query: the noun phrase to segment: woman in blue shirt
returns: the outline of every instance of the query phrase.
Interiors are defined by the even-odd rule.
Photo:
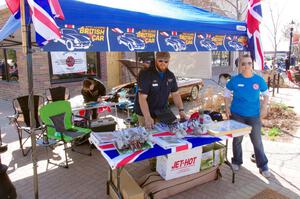
[[[250,138],[253,145],[254,150],[256,159],[256,163],[259,170],[262,175],[267,178],[271,176],[268,167],[268,160],[264,152],[264,150],[261,135],[261,118],[264,118],[267,114],[267,105],[269,97],[268,89],[266,83],[263,78],[253,73],[253,63],[251,57],[248,55],[243,55],[240,60],[239,67],[240,74],[234,77],[227,83],[225,93],[225,97],[226,111],[227,117],[246,124],[251,126],[252,130],[250,134]],[[233,153],[232,164],[233,170],[238,171],[240,166],[243,162],[242,155],[242,145],[243,136],[233,138]],[[263,102],[261,107],[260,103],[260,95],[264,96],[263,97]],[[229,109],[231,94],[233,97],[230,108]]]

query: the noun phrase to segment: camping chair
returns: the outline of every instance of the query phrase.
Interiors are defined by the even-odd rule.
[[[10,119],[10,123],[14,123],[17,129],[17,130],[20,146],[23,156],[27,155],[31,148],[29,149],[25,152],[24,147],[25,142],[29,139],[31,134],[30,131],[30,117],[28,104],[28,100],[29,96],[27,95],[23,96],[13,99],[13,102],[12,102],[15,113],[14,115],[7,117]],[[37,134],[38,138],[42,136],[44,131],[45,131],[45,128],[41,123],[39,119],[38,112],[38,108],[44,104],[44,99],[42,96],[38,95],[34,95],[34,113],[35,125],[34,132],[38,131],[42,131]],[[27,136],[25,136],[24,135],[23,132],[27,134]],[[26,139],[23,141],[24,136]]]
[[[72,118],[72,114],[71,105],[69,101],[57,101],[48,104],[40,108],[39,112],[41,119],[46,126],[47,132],[47,138],[52,139],[63,142],[64,146],[66,163],[63,167],[68,168],[68,162],[66,150],[67,149],[67,143],[71,143],[71,147],[72,151],[81,152],[74,150],[74,143],[79,140],[83,138],[88,136],[91,131],[91,129],[78,127],[73,125]],[[91,155],[91,146],[89,153],[81,153],[87,155]],[[48,156],[48,163],[55,164],[53,165],[61,166],[54,163],[50,162]]]
[[[58,87],[50,88],[46,90],[46,98],[48,102],[53,102],[61,100],[68,100],[70,96],[68,88],[61,86]]]

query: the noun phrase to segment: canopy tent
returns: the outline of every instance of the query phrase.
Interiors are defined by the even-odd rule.
[[[111,1],[103,0],[64,0],[59,2],[66,20],[55,19],[63,37],[50,41],[41,48],[46,51],[143,51],[147,52],[154,51],[207,51],[211,50],[226,51],[243,51],[247,50],[247,44],[246,23],[227,18],[187,4],[185,4],[178,0],[146,0],[142,1],[134,0],[115,0]],[[8,21],[9,25],[4,26],[0,33],[0,41],[17,29],[13,28],[14,21]]]
[[[224,51],[242,51],[247,50],[247,30],[245,22],[241,22],[230,19],[184,3],[178,0],[68,0],[61,0],[60,5],[65,17],[64,21],[60,19],[55,19],[56,23],[59,27],[62,37],[54,40],[49,40],[47,44],[41,47],[44,51],[179,51],[209,51],[213,50]],[[0,31],[0,47],[7,47],[21,44],[21,38],[19,29],[15,35],[14,33],[20,26],[19,20],[9,20]],[[31,118],[33,118],[33,102],[32,62],[30,40],[30,35],[25,35],[23,39],[28,71],[28,85]],[[33,132],[31,138],[33,148],[32,153],[34,176],[34,184],[35,198],[38,198],[37,161],[35,151],[35,136]],[[25,11],[21,9],[21,14],[22,24],[25,25]],[[25,32],[30,32],[27,25]],[[34,122],[31,119],[31,128]],[[22,6],[24,2],[20,0]]]

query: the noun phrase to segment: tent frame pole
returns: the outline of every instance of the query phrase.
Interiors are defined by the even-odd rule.
[[[33,75],[32,58],[31,37],[30,23],[26,25],[26,19],[25,0],[20,0],[21,21],[22,43],[23,50],[26,60],[27,75],[28,81],[28,91],[29,95],[28,104],[30,116],[30,132],[31,138],[32,152],[33,174],[34,196],[35,199],[39,199],[38,186],[37,161],[36,150],[36,142],[35,129],[34,108],[34,104],[33,83]]]

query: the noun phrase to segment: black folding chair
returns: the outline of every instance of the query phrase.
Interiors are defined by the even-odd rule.
[[[63,100],[68,100],[70,98],[70,94],[68,88],[61,86],[56,87],[50,88],[46,90],[46,98],[48,102],[53,102]]]
[[[27,95],[23,96],[13,99],[13,107],[15,111],[15,114],[9,117],[11,123],[14,123],[17,129],[20,146],[23,156],[27,155],[31,148],[31,146],[25,153],[24,146],[24,145],[28,139],[29,139],[31,134],[30,130],[30,115],[29,111],[28,102],[29,96]],[[34,95],[34,114],[35,124],[34,133],[39,132],[39,133],[35,135],[39,137],[36,138],[38,138],[42,137],[44,132],[46,131],[45,126],[43,126],[39,118],[38,114],[38,110],[40,106],[44,105],[44,97],[43,97],[39,95]],[[23,138],[27,138],[24,140],[23,142]]]

